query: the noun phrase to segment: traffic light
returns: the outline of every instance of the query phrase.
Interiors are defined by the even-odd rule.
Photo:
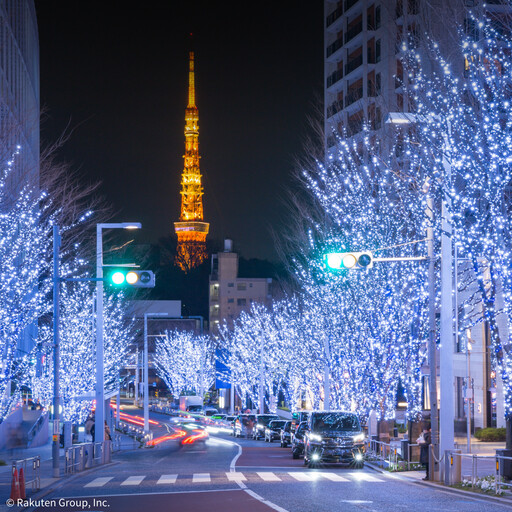
[[[335,270],[358,269],[365,269],[373,267],[373,255],[369,252],[347,252],[345,253],[329,253],[325,255],[326,264],[331,269]]]
[[[155,286],[155,277],[153,271],[143,270],[116,269],[111,271],[108,278],[108,282],[112,285],[119,286],[134,287],[151,288]]]

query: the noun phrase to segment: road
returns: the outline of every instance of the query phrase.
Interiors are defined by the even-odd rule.
[[[31,507],[27,510],[43,512],[84,510],[118,512],[146,512],[160,511],[201,512],[206,511],[253,512],[286,511],[291,512],[376,511],[381,512],[418,510],[457,512],[511,511],[512,507],[464,496],[406,480],[397,475],[380,473],[368,468],[358,470],[334,465],[311,469],[304,467],[302,460],[292,460],[290,449],[280,448],[278,443],[268,443],[244,439],[234,439],[227,434],[210,435],[209,441],[182,447],[175,441],[165,441],[152,448],[127,451],[115,455],[113,464],[80,474],[62,482],[61,486],[45,497],[46,503]],[[152,426],[156,437],[169,433],[169,417],[153,413],[150,418],[159,423]]]

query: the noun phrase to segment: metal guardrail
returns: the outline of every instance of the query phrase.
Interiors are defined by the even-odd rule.
[[[20,469],[23,468],[23,472],[25,480],[25,487],[26,489],[30,483],[33,492],[41,489],[40,468],[40,457],[38,456],[17,460],[13,460],[12,471],[13,475],[15,470],[18,470],[18,475]],[[27,471],[29,465],[32,469],[32,473],[29,480],[29,475]]]
[[[48,415],[48,411],[44,411],[39,417],[35,423],[28,432],[27,435],[28,441],[27,446],[30,447],[31,443],[44,424],[46,419]]]
[[[112,441],[108,440],[98,443],[83,443],[71,446],[65,449],[65,474],[80,472],[95,465],[100,465],[108,463],[111,461],[112,448]]]
[[[494,462],[494,469],[493,473],[494,479],[494,489],[496,494],[500,494],[505,487],[512,488],[512,482],[505,482],[502,476],[505,468],[506,461],[511,461],[507,463],[512,465],[512,457],[500,455],[486,455],[468,454],[456,452],[450,452],[449,475],[447,481],[452,484],[456,484],[462,482],[462,471],[461,467],[463,458],[471,459],[471,486],[473,489],[479,479],[478,474],[478,462],[486,460]],[[457,456],[460,458],[458,462],[454,460]]]

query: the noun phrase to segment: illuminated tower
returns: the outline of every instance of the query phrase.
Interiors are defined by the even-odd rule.
[[[176,258],[176,264],[185,272],[199,265],[207,258],[206,245],[206,239],[209,229],[209,224],[203,221],[203,206],[202,201],[203,189],[201,183],[199,145],[198,111],[195,100],[194,52],[190,52],[189,69],[189,92],[185,118],[185,145],[184,166],[181,183],[181,213],[179,222],[174,223],[175,229],[178,239]]]

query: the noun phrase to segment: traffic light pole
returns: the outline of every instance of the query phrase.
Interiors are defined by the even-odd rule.
[[[53,225],[53,260],[54,264],[53,273],[53,323],[54,367],[54,387],[53,410],[53,427],[52,448],[53,470],[53,478],[60,478],[60,353],[59,320],[60,315],[59,304],[59,290],[60,286],[59,263],[59,252],[61,240],[58,225]]]

